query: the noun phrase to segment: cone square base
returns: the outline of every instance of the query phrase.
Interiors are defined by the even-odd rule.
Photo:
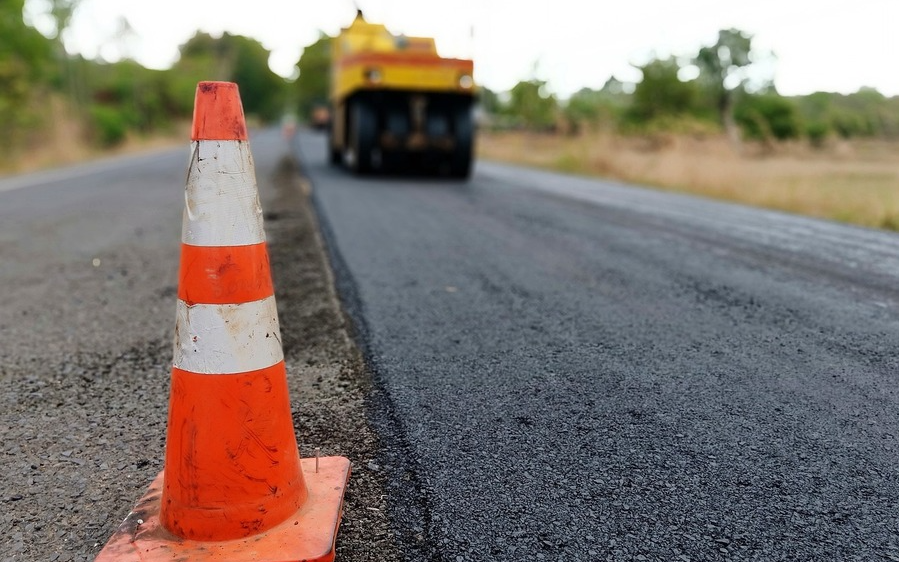
[[[159,520],[160,501],[163,485],[163,471],[158,475],[132,512],[126,518],[97,557],[94,562],[149,562],[181,560],[196,562],[330,562],[334,560],[336,536],[342,514],[343,499],[350,472],[350,461],[343,457],[324,457],[319,459],[319,471],[315,472],[315,459],[302,459],[302,468],[308,491],[308,498],[300,510],[279,525],[263,533],[243,539],[217,542],[187,540],[172,534],[162,527]]]

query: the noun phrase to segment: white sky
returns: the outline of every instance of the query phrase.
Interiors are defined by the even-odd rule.
[[[368,20],[386,24],[393,32],[436,37],[442,55],[475,58],[476,80],[494,90],[508,90],[519,80],[535,77],[548,80],[551,91],[565,97],[585,86],[599,88],[611,74],[625,81],[636,81],[640,75],[629,64],[645,62],[652,54],[692,56],[701,45],[714,43],[719,29],[735,27],[754,35],[754,48],[777,55],[766,64],[772,65],[778,90],[785,95],[802,94],[822,90],[849,93],[870,85],[887,95],[899,95],[899,0],[614,0],[542,0],[357,0]],[[288,77],[304,46],[316,40],[319,30],[333,35],[352,20],[356,10],[351,0],[83,0],[65,37],[68,50],[113,61],[125,54],[152,68],[167,68],[177,59],[177,49],[199,29],[216,35],[224,31],[254,37],[272,52],[270,67]],[[46,0],[28,0],[26,11],[41,30],[48,24],[40,16]],[[122,18],[126,18],[135,33],[129,38],[120,34]]]

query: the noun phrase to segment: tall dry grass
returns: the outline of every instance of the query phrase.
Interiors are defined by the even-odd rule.
[[[547,168],[565,172],[604,177],[757,206],[867,226],[899,230],[899,142],[873,141],[833,142],[817,150],[802,144],[733,146],[726,138],[717,136],[701,138],[673,135],[656,135],[644,137],[628,137],[607,133],[590,133],[577,136],[546,135],[517,132],[484,132],[479,139],[479,155],[484,158]]]
[[[18,147],[0,159],[0,174],[19,173],[42,169],[51,168],[117,154],[127,154],[182,144],[189,138],[190,123],[177,123],[170,132],[143,136],[131,134],[119,145],[112,149],[99,147],[91,142],[90,134],[84,125],[84,121],[74,116],[71,106],[59,97],[50,99],[45,108],[44,125],[38,130],[33,131],[27,141],[27,146]]]

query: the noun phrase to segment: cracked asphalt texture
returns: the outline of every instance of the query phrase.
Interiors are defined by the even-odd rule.
[[[310,179],[339,287],[374,380],[370,414],[382,442],[392,520],[400,547],[409,560],[619,560],[687,561],[722,560],[899,560],[899,321],[899,236],[612,183],[482,162],[469,183],[390,177],[360,179],[327,166],[324,136],[303,134],[297,148]]]
[[[182,210],[189,151],[178,149],[0,180],[0,458],[0,562],[91,561],[143,493],[163,463]],[[251,144],[263,206],[298,442],[305,457],[320,446],[323,454],[346,455],[354,462],[337,549],[338,559],[346,561],[387,561],[400,559],[387,519],[383,470],[377,465],[378,441],[364,414],[370,381],[339,307],[303,179],[286,143],[275,130],[252,134]]]

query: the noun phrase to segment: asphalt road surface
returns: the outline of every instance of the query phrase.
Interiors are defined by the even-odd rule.
[[[142,493],[152,474],[162,467],[158,453],[163,448],[171,335],[179,243],[177,233],[184,190],[166,189],[184,183],[187,154],[183,149],[0,180],[0,410],[0,561],[89,561]]]
[[[899,239],[897,235],[597,181],[481,162],[469,183],[402,178],[358,179],[326,165],[324,138],[304,134],[297,143],[331,251],[341,292],[376,382],[370,413],[383,441],[393,520],[401,549],[413,560],[899,560]]]
[[[899,360],[899,236],[614,184],[481,162],[467,183],[390,177],[363,180],[327,166],[323,136],[303,133],[290,148],[274,130],[252,136],[300,447],[348,455],[354,464],[338,551],[338,560],[509,561],[899,560]],[[162,466],[181,217],[188,151],[183,148],[0,181],[0,562],[90,561]],[[333,279],[316,254],[318,242],[290,156],[295,151],[307,176],[334,271]],[[358,361],[329,284],[335,282],[366,363]]]

